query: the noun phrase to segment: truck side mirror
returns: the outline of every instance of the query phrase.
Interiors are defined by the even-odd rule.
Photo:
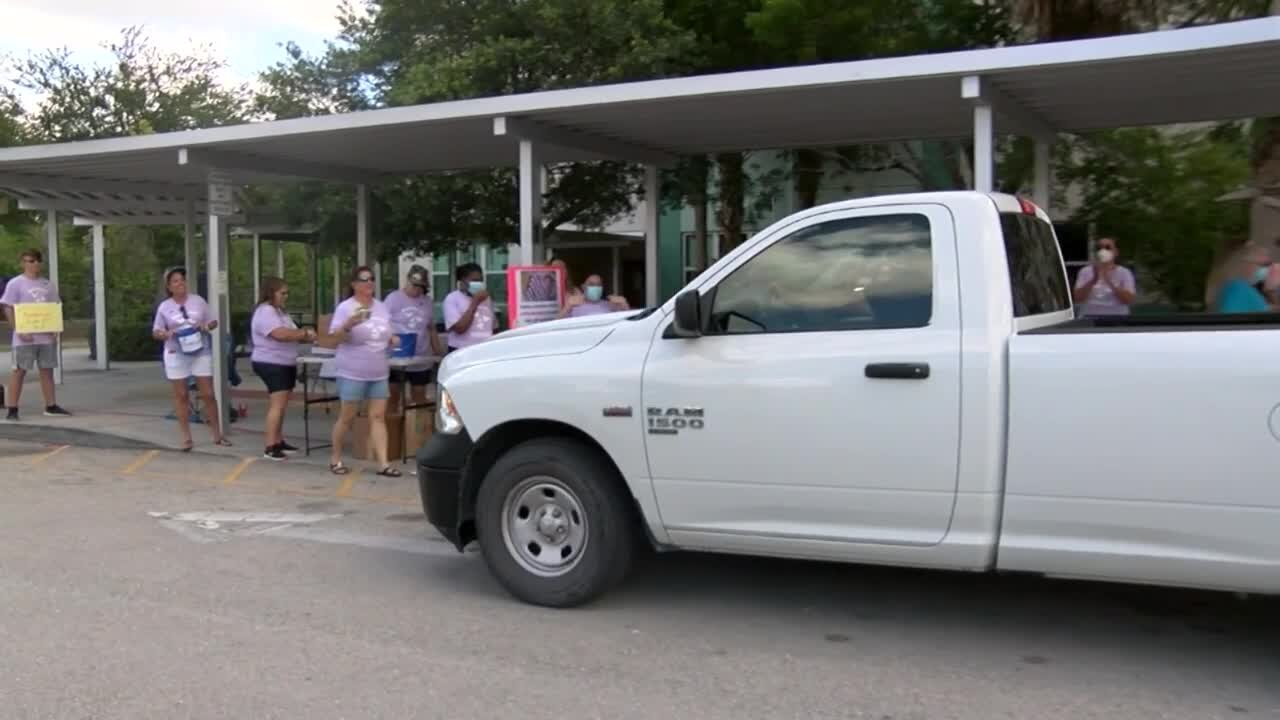
[[[701,299],[698,290],[687,290],[676,297],[674,309],[674,318],[672,328],[675,336],[683,338],[694,338],[702,336]]]

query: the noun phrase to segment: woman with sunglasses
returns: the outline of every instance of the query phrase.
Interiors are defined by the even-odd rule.
[[[333,427],[330,472],[343,476],[350,471],[342,462],[342,449],[345,436],[358,411],[361,402],[366,402],[370,428],[370,447],[379,466],[378,475],[386,477],[398,477],[403,474],[388,462],[385,414],[389,392],[389,359],[387,351],[397,340],[392,332],[390,314],[384,304],[376,298],[373,271],[364,265],[354,269],[350,282],[351,296],[338,305],[331,320],[329,331],[336,343],[335,361],[338,393],[342,408]]]
[[[188,291],[186,271],[182,268],[173,268],[165,274],[165,284],[168,297],[158,306],[153,323],[152,335],[157,340],[164,342],[163,361],[166,377],[171,383],[174,407],[183,442],[182,451],[190,451],[193,445],[189,422],[190,411],[187,390],[188,383],[192,377],[205,407],[211,410],[216,407],[212,382],[212,344],[210,334],[218,325],[217,320],[210,317],[209,307],[203,298]],[[205,418],[216,446],[228,446],[232,445],[222,434],[217,411],[208,411]]]
[[[263,382],[268,392],[268,407],[266,415],[264,458],[276,461],[286,459],[286,454],[296,452],[297,448],[285,442],[283,431],[283,422],[290,395],[296,384],[298,343],[315,341],[315,332],[310,328],[299,329],[284,309],[288,294],[288,286],[282,278],[268,277],[263,279],[261,295],[251,321],[253,348],[251,359],[253,370]]]

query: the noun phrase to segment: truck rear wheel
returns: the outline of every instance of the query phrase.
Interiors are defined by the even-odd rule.
[[[614,468],[593,449],[571,439],[549,438],[525,442],[502,455],[485,477],[477,496],[476,523],[481,551],[491,572],[511,594],[527,603],[551,607],[571,607],[591,601],[620,582],[630,569],[637,546],[637,529],[630,500]]]

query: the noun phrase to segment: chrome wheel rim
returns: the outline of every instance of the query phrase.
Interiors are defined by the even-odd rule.
[[[581,501],[563,482],[549,476],[534,476],[520,482],[507,494],[501,513],[503,538],[507,551],[525,571],[543,577],[559,577],[569,572],[581,561],[587,545],[588,531],[587,519]]]

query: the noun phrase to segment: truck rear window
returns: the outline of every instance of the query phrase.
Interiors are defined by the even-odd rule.
[[[1050,225],[1033,215],[1017,213],[1001,213],[1000,215],[1011,285],[1012,299],[1015,318],[1059,312],[1070,308],[1070,292],[1059,250]]]

